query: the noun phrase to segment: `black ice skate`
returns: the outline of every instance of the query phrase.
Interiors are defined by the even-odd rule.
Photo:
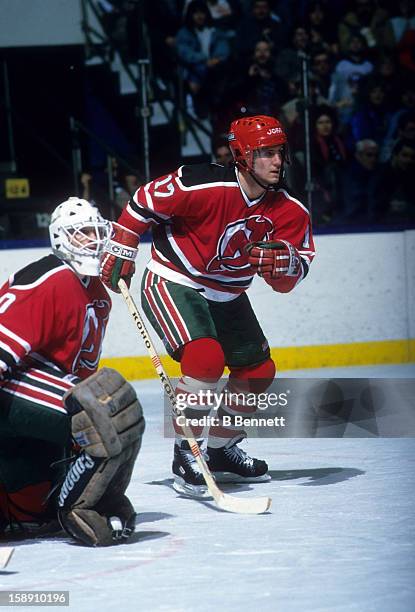
[[[208,465],[217,482],[242,483],[267,482],[272,478],[267,474],[268,466],[265,461],[254,458],[248,456],[247,453],[237,446],[237,443],[244,439],[239,437],[230,440],[224,447],[217,449],[208,446],[207,452],[209,458]]]
[[[210,496],[205,481],[198,465],[191,451],[187,440],[180,443],[176,442],[174,448],[174,457],[172,466],[172,470],[174,474],[173,488],[179,493],[185,495],[202,498]],[[198,441],[199,447],[203,441]]]

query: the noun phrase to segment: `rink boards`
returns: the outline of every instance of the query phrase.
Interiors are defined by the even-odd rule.
[[[316,257],[308,276],[291,294],[277,294],[257,276],[248,292],[257,315],[272,348],[273,356],[280,370],[316,367],[415,362],[415,231],[398,232],[325,235],[316,237]],[[103,349],[103,363],[118,369],[129,379],[148,378],[153,376],[153,368],[121,297],[113,294],[113,308]],[[18,249],[0,251],[0,270],[3,280],[14,271],[47,253],[48,249]],[[133,295],[138,298],[141,275],[149,257],[150,243],[143,243],[140,248],[137,269],[132,285]],[[179,373],[176,365],[167,358],[166,363],[170,376]],[[166,354],[162,343],[155,337],[157,348],[162,356]]]

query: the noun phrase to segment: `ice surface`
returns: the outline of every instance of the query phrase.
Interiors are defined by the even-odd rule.
[[[17,542],[15,553],[6,571],[0,573],[0,589],[70,590],[70,609],[79,611],[114,610],[197,612],[223,611],[334,612],[412,612],[415,608],[415,439],[252,439],[243,446],[249,453],[267,460],[271,468],[272,482],[244,487],[228,485],[225,490],[242,496],[268,495],[273,498],[272,512],[261,516],[241,516],[219,512],[213,505],[179,497],[171,487],[172,440],[164,440],[162,432],[162,396],[157,380],[135,383],[145,411],[147,426],[142,448],[128,493],[139,514],[136,534],[129,544],[105,549],[90,549],[79,546],[63,538]],[[409,376],[413,376],[414,365],[301,372],[305,376]]]

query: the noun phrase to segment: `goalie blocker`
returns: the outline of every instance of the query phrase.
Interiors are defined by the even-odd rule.
[[[69,390],[64,397],[64,404],[71,417],[72,435],[81,450],[70,468],[60,491],[58,503],[58,517],[63,528],[76,539],[89,546],[105,546],[124,541],[134,532],[136,515],[133,506],[125,494],[140,447],[145,425],[142,409],[132,386],[117,372],[109,368],[102,368],[98,372]]]

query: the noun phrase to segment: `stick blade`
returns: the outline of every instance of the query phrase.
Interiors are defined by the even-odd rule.
[[[240,514],[263,514],[269,510],[272,502],[272,498],[266,497],[242,498],[222,493],[219,497],[215,499],[217,506],[221,509],[228,512]]]
[[[12,556],[14,551],[14,547],[1,547],[0,550],[0,570],[6,568]]]

